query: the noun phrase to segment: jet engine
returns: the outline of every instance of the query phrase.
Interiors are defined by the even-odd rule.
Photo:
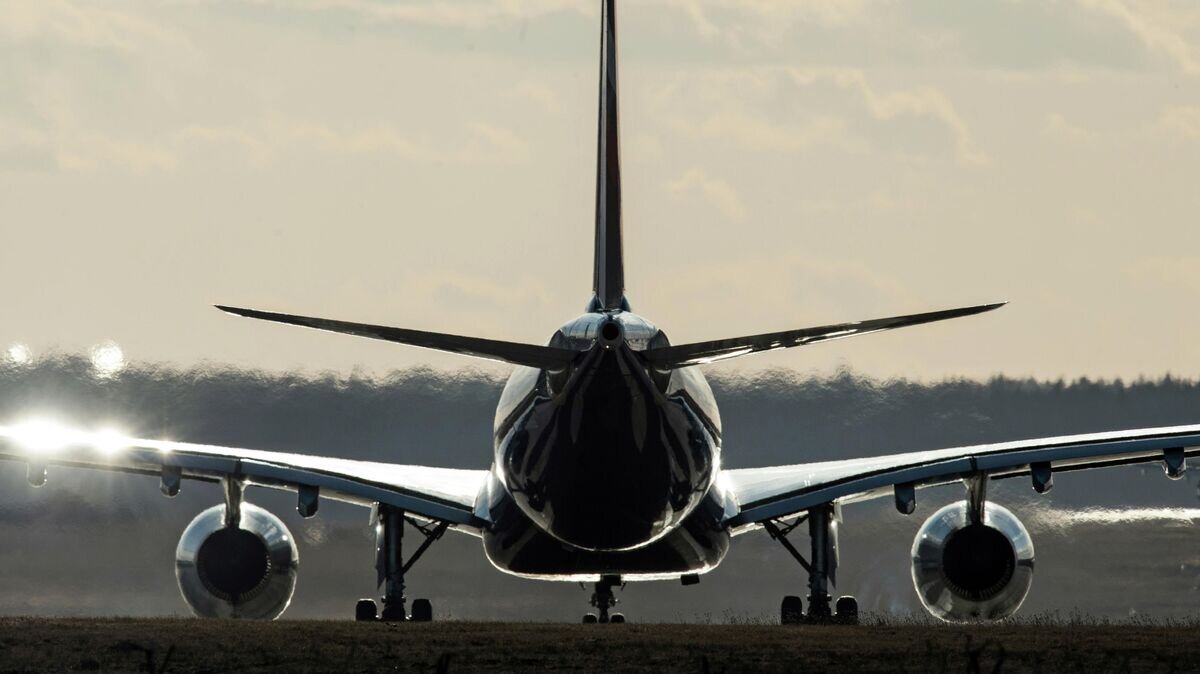
[[[201,512],[183,532],[176,551],[176,575],[181,594],[197,617],[274,619],[281,615],[290,603],[296,583],[298,568],[298,550],[293,538],[283,522],[273,514],[253,504],[240,502],[236,517],[226,518],[226,505],[218,505]]]
[[[982,518],[972,518],[967,500],[945,506],[928,518],[916,536],[912,548],[912,575],[915,588],[924,607],[934,616],[947,621],[999,620],[1015,613],[1025,599],[1032,582],[1034,559],[1034,548],[1029,534],[1021,522],[1006,508],[989,502],[985,504]]]

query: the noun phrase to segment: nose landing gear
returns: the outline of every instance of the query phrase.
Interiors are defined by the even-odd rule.
[[[609,613],[609,609],[613,608],[618,602],[613,593],[613,587],[622,586],[621,578],[617,575],[604,575],[594,586],[594,591],[590,600],[590,604],[597,609],[597,613],[589,613],[584,616],[582,622],[586,624],[606,623],[621,624],[626,622],[625,616],[620,612]]]

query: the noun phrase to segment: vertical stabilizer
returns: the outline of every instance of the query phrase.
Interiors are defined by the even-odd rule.
[[[614,0],[602,0],[602,21],[600,71],[596,211],[596,234],[594,258],[594,288],[597,303],[601,309],[620,309],[624,304],[624,288],[619,141],[616,25]]]

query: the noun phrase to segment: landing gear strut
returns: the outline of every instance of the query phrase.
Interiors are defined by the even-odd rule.
[[[432,544],[441,537],[449,526],[448,522],[441,522],[435,525],[424,525],[408,516],[399,508],[380,504],[375,512],[376,528],[376,567],[378,575],[378,585],[383,588],[382,603],[383,607],[377,618],[375,601],[371,599],[361,599],[356,606],[355,617],[357,621],[412,622],[428,622],[432,620],[432,605],[428,599],[414,599],[411,614],[406,611],[405,575]],[[402,543],[406,520],[425,538],[406,563],[403,558]]]
[[[845,596],[838,598],[835,605],[831,605],[832,599],[828,588],[836,583],[837,551],[837,520],[833,504],[826,503],[813,508],[790,523],[771,519],[762,524],[771,537],[779,542],[808,573],[808,614],[803,613],[803,601],[797,596],[785,596],[781,604],[781,622],[785,624],[814,623],[831,623],[858,624],[857,602],[853,597]],[[797,550],[786,537],[804,522],[808,523],[811,551],[811,563]]]
[[[621,624],[625,622],[625,616],[621,613],[615,612],[610,615],[609,609],[614,607],[618,602],[613,593],[613,587],[622,585],[620,575],[604,575],[594,586],[594,591],[590,601],[591,605],[597,609],[597,613],[588,613],[583,618],[584,624],[603,623]]]

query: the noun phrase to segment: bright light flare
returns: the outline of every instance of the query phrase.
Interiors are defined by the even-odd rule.
[[[130,439],[123,433],[115,429],[107,428],[91,434],[90,440],[90,444],[103,454],[110,455],[114,454],[130,447],[131,445]]]
[[[8,361],[15,365],[28,365],[32,360],[32,353],[28,346],[18,343],[9,346],[5,353]]]
[[[19,446],[34,454],[51,454],[73,446],[90,447],[105,455],[111,455],[134,446],[136,442],[119,429],[110,427],[93,432],[77,430],[52,420],[37,419],[6,427],[0,426],[0,437],[7,437]]]
[[[31,451],[41,453],[47,453],[60,450],[78,441],[80,434],[54,421],[42,420],[36,420],[20,424],[12,428],[10,432],[13,440],[23,447]]]
[[[93,368],[98,377],[107,378],[114,376],[124,368],[126,363],[122,349],[114,342],[109,341],[95,346],[91,349],[90,356]]]

